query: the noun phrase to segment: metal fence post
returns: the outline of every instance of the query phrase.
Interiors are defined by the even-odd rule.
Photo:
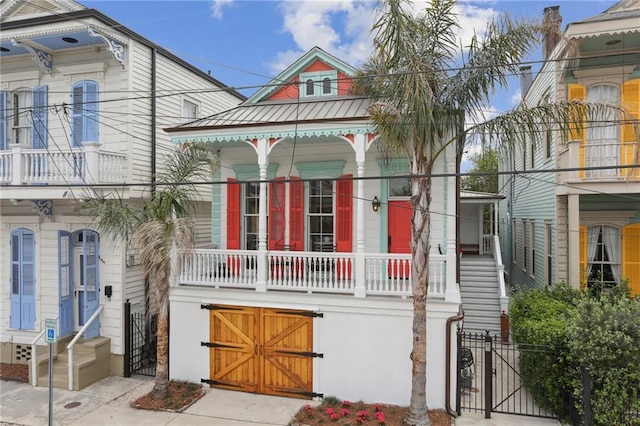
[[[583,369],[583,397],[584,419],[584,426],[591,426],[592,424],[591,396],[591,386],[590,367],[586,365]]]
[[[128,298],[124,305],[124,377],[131,377],[131,323],[130,325],[131,317],[131,305]]]
[[[487,330],[485,337],[485,352],[484,361],[485,367],[484,376],[485,411],[485,418],[491,418],[492,400],[492,379],[493,375],[492,356],[492,337]]]

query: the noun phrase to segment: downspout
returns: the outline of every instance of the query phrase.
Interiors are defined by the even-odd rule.
[[[464,314],[460,305],[458,314],[454,316],[450,317],[446,320],[446,365],[445,394],[445,408],[448,414],[455,418],[457,417],[457,413],[451,409],[450,395],[451,385],[451,375],[450,371],[451,363],[451,325],[453,322],[462,320],[464,318]]]

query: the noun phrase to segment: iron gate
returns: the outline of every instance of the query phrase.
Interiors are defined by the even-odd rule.
[[[555,356],[555,353],[546,347],[528,345],[528,346],[510,344],[508,340],[504,342],[499,334],[466,333],[461,332],[457,333],[457,374],[456,411],[460,415],[462,411],[485,412],[485,418],[490,418],[491,412],[550,418],[558,418],[555,414],[538,407],[532,395],[528,391],[520,373],[519,360],[523,353]]]
[[[157,315],[152,315],[148,317],[143,313],[130,313],[130,304],[128,301],[125,305],[125,345],[124,376],[129,377],[133,374],[149,376],[156,376],[157,325]]]

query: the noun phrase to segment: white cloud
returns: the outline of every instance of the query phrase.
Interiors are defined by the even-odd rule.
[[[223,16],[223,12],[222,14],[223,9],[228,7],[232,5],[233,1],[234,0],[213,0],[211,7],[211,11],[212,17],[213,17],[220,20]]]
[[[279,8],[283,17],[283,31],[290,34],[299,49],[280,52],[267,66],[275,73],[280,72],[294,61],[313,47],[318,46],[348,63],[357,67],[371,54],[373,37],[370,31],[375,19],[374,9],[376,2],[363,0],[283,0]],[[469,44],[475,30],[481,36],[484,32],[486,25],[498,12],[489,6],[494,2],[487,1],[459,2],[454,9],[460,24],[459,36],[465,46]],[[425,1],[417,1],[412,4],[414,13],[421,11],[429,3]],[[216,0],[219,2],[228,0]]]
[[[510,100],[511,106],[516,106],[521,102],[522,98],[521,90],[519,89],[517,89],[515,93],[514,92]]]

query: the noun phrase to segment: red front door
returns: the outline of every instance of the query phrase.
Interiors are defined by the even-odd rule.
[[[388,201],[388,253],[411,253],[411,229],[412,207],[410,201]],[[397,278],[410,278],[410,271],[408,262],[401,262],[389,260],[389,276]]]

